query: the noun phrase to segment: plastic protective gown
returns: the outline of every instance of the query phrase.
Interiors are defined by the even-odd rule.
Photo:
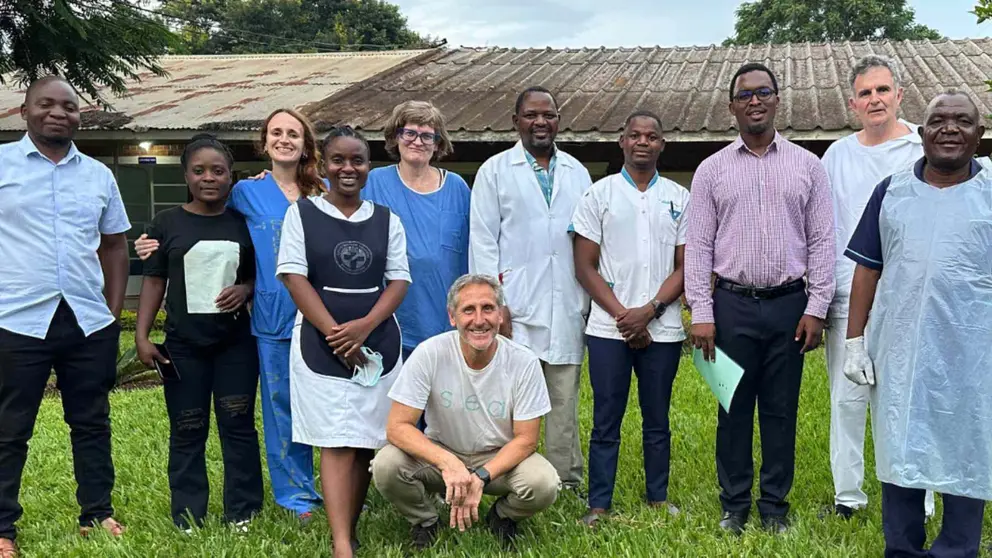
[[[915,168],[893,176],[882,201],[878,224],[884,265],[868,326],[868,351],[876,367],[876,382],[871,403],[878,479],[885,483],[992,501],[992,170],[983,169],[966,182],[942,190],[928,185],[917,177],[923,166],[919,163]]]

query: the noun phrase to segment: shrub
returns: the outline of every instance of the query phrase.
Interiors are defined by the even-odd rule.
[[[130,331],[134,331],[136,327],[136,312],[127,310],[123,310],[120,318],[120,322],[122,330]],[[152,331],[160,331],[164,329],[165,319],[166,315],[164,311],[160,310],[157,314],[152,327]]]
[[[117,362],[117,379],[115,384],[115,388],[123,387],[133,383],[150,381],[159,379],[156,370],[151,370],[138,359],[136,351],[136,347],[132,344],[127,348],[121,347],[120,353]]]

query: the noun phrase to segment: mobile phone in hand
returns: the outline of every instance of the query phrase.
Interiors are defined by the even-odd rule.
[[[181,380],[179,372],[175,365],[175,363],[164,344],[155,344],[156,348],[162,356],[170,362],[166,363],[163,363],[156,360],[153,363],[158,374],[163,381],[177,381]]]

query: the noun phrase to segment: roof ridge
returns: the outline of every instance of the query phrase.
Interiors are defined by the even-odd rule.
[[[163,61],[174,60],[216,60],[231,59],[235,60],[254,59],[311,58],[335,58],[377,56],[394,56],[398,55],[407,56],[411,54],[427,52],[433,49],[402,49],[400,50],[375,51],[320,52],[316,53],[266,53],[244,54],[221,54],[209,55],[205,54],[189,55],[179,55],[175,54],[163,55],[158,59]]]

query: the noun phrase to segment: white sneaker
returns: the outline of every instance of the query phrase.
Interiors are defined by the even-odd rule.
[[[245,520],[238,521],[231,524],[232,528],[238,533],[248,533],[249,527],[251,520]]]

